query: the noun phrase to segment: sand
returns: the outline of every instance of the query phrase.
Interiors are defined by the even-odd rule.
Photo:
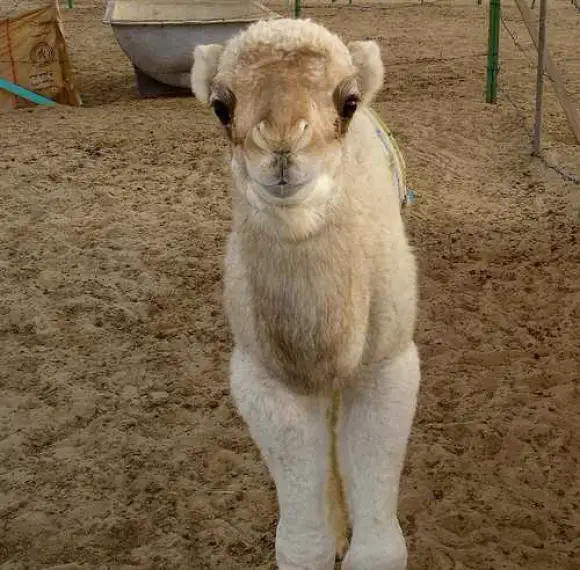
[[[77,0],[74,10],[63,12],[71,55],[85,107],[23,110],[0,116],[0,564],[1,570],[154,569],[274,569],[273,545],[277,512],[273,485],[246,428],[231,403],[227,377],[231,340],[221,308],[222,257],[230,219],[225,140],[211,115],[191,98],[143,100],[136,95],[131,67],[105,25],[100,1]],[[401,489],[400,519],[409,543],[409,570],[578,570],[580,565],[579,366],[580,269],[579,222],[580,188],[529,154],[534,86],[533,51],[515,7],[507,1],[503,16],[524,51],[517,48],[502,27],[502,67],[498,105],[484,104],[486,8],[472,0],[416,1],[357,5],[307,3],[304,12],[350,39],[375,38],[382,47],[388,75],[375,107],[393,129],[407,157],[409,182],[418,199],[406,213],[408,230],[419,260],[421,300],[417,339],[422,354],[423,384]],[[580,15],[568,1],[550,3],[549,45],[566,78],[568,88],[580,108],[580,62],[577,51]],[[544,142],[549,160],[580,175],[580,151],[548,85]],[[0,0],[3,11],[25,3]]]

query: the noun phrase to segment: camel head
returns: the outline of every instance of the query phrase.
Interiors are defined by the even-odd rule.
[[[282,206],[302,203],[314,197],[319,201],[330,196],[340,169],[343,147],[358,106],[369,104],[381,87],[383,79],[383,66],[378,45],[371,41],[353,42],[347,45],[323,27],[308,20],[276,19],[257,22],[229,41],[225,46],[214,44],[196,46],[192,71],[192,89],[197,98],[211,107],[224,128],[231,145],[233,171],[236,184],[246,198],[263,205]]]

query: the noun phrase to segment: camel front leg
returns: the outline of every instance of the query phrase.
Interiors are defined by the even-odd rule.
[[[411,344],[405,352],[391,360],[376,364],[367,371],[359,384],[343,393],[343,407],[339,427],[339,460],[347,497],[353,533],[349,550],[343,564],[343,570],[405,570],[407,562],[406,544],[397,519],[397,509],[400,477],[405,459],[407,444],[414,416],[420,380],[419,356],[415,345]]]
[[[231,391],[237,407],[265,461],[276,486],[280,515],[276,537],[276,557],[279,570],[332,570],[334,562],[334,544],[329,530],[325,489],[327,481],[330,458],[330,436],[326,416],[330,403],[329,399],[316,396],[303,396],[294,394],[252,361],[247,355],[236,349],[233,354],[231,366]]]

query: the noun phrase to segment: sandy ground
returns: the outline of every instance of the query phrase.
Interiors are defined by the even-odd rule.
[[[91,0],[77,0],[75,10],[63,12],[83,108],[21,110],[0,117],[0,566],[1,570],[48,569],[274,569],[273,544],[277,512],[272,482],[229,398],[226,370],[232,342],[220,307],[222,258],[230,214],[223,138],[211,115],[192,99],[140,100],[135,93],[131,68],[107,27],[101,24],[102,6]],[[384,3],[353,6],[307,3],[305,13],[352,39],[372,37],[381,43],[388,72],[376,107],[392,127],[407,155],[410,184],[419,198],[407,214],[409,232],[418,254],[421,273],[421,314],[417,337],[423,357],[423,385],[401,489],[400,516],[410,547],[410,570],[578,570],[580,566],[579,328],[580,306],[579,188],[528,154],[535,69],[529,40],[512,3],[505,3],[504,16],[526,56],[502,29],[502,66],[499,104],[489,107],[483,102],[487,8],[471,0]],[[580,103],[579,14],[568,1],[551,2],[549,40],[578,108]],[[548,87],[544,138],[549,159],[580,174],[580,151]],[[5,11],[18,3],[0,0]]]

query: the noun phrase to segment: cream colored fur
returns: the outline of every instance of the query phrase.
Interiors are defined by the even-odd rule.
[[[194,51],[194,58],[197,63],[192,69],[191,78],[193,92],[199,100],[205,103],[209,103],[210,91],[210,85],[215,74],[220,56],[223,50],[223,46],[215,44],[206,46],[202,45],[196,47]]]
[[[276,540],[276,553],[279,570],[331,570],[335,554],[346,550],[348,527],[353,535],[342,567],[346,570],[403,570],[406,566],[406,546],[397,519],[398,488],[419,387],[419,358],[413,340],[416,315],[416,273],[414,257],[407,241],[392,174],[370,117],[357,111],[350,120],[340,120],[339,111],[350,93],[359,96],[361,106],[370,104],[383,82],[383,65],[375,42],[354,42],[348,46],[324,28],[307,20],[279,20],[257,23],[225,45],[196,47],[191,89],[203,103],[227,102],[232,113],[226,129],[230,142],[233,180],[233,226],[229,237],[225,268],[225,307],[236,342],[231,365],[231,394],[266,462],[276,484],[280,514]]]

